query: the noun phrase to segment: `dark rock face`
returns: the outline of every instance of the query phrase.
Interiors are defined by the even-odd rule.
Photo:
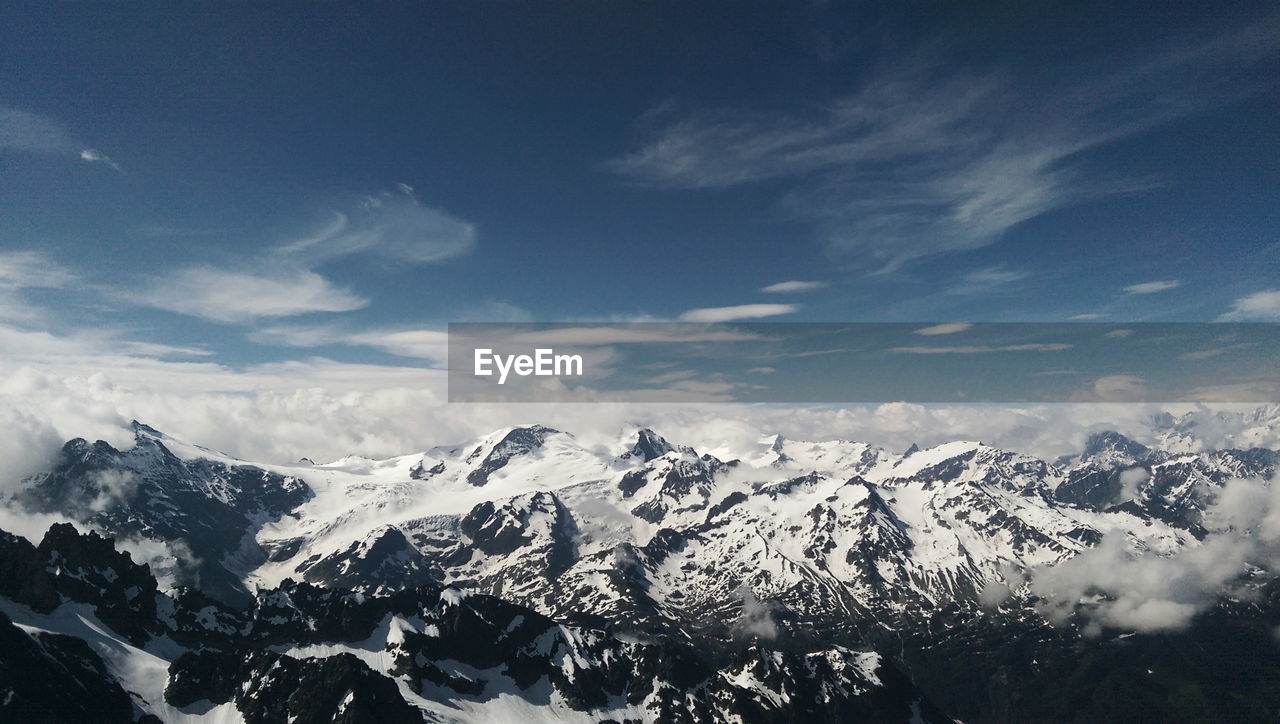
[[[277,475],[252,466],[237,466],[201,459],[184,462],[165,448],[163,435],[146,426],[135,422],[136,446],[122,453],[101,441],[92,444],[80,439],[67,442],[51,472],[36,478],[17,501],[31,511],[60,513],[116,535],[178,543],[190,552],[192,560],[183,562],[204,590],[230,603],[245,603],[250,598],[241,580],[240,572],[266,560],[266,554],[252,539],[263,520],[277,520],[313,495],[309,487],[299,479]]]
[[[354,543],[348,548],[309,565],[303,574],[306,581],[323,583],[332,587],[354,589],[368,587],[385,590],[409,588],[438,581],[437,567],[412,544],[398,528],[386,528],[368,540]]]
[[[29,635],[14,625],[7,615],[0,611],[0,720],[15,722],[35,722],[55,724],[63,722],[134,722],[133,708],[128,696],[111,676],[102,660],[83,640],[70,636],[46,633]]]
[[[185,706],[203,699],[219,705],[233,699],[246,722],[266,724],[283,721],[369,723],[422,723],[422,712],[406,702],[393,680],[374,671],[353,655],[345,653],[330,657],[297,659],[283,654],[261,651],[205,651],[183,654],[170,667],[170,683],[165,692],[166,701],[176,706]]]
[[[548,436],[559,432],[553,429],[541,426],[534,426],[526,428],[518,428],[511,430],[467,476],[467,481],[473,486],[484,486],[492,473],[506,466],[511,459],[517,456],[527,454],[541,447]]]
[[[489,555],[507,555],[533,541],[538,532],[539,517],[544,517],[542,529],[550,534],[552,545],[547,564],[561,570],[570,560],[574,524],[570,513],[553,493],[539,492],[525,498],[517,498],[497,507],[488,502],[478,505],[461,520],[460,531],[470,539],[475,548]]]
[[[535,612],[492,597],[433,587],[410,588],[386,595],[365,596],[286,581],[280,588],[257,595],[250,610],[234,610],[188,590],[175,597],[156,592],[156,582],[139,580],[148,571],[110,548],[111,541],[64,526],[53,529],[38,548],[6,534],[0,558],[29,581],[7,580],[4,594],[47,603],[46,586],[35,579],[50,575],[31,560],[62,560],[53,585],[65,601],[92,605],[105,626],[139,646],[163,636],[187,649],[171,661],[164,700],[176,708],[231,702],[247,721],[419,722],[433,702],[449,711],[449,701],[462,698],[482,704],[505,691],[541,705],[555,699],[571,709],[607,719],[615,712],[672,721],[715,722],[739,716],[748,721],[907,721],[917,714],[925,721],[942,721],[930,703],[880,655],[837,648],[809,655],[788,655],[754,649],[721,668],[687,645],[625,643],[603,630],[567,626]],[[133,704],[102,662],[80,639],[53,634],[28,635],[0,614],[0,688],[6,687],[0,711],[25,721],[133,721]],[[131,608],[128,620],[104,615],[116,601],[132,599],[120,589],[135,586],[148,590],[152,606]],[[385,670],[372,667],[367,657],[389,654]]]
[[[38,547],[21,538],[0,531],[0,568],[7,574],[0,583],[0,593],[41,613],[53,611],[65,598],[94,606],[99,619],[134,643],[140,643],[161,630],[155,626],[157,585],[146,566],[135,565],[127,554],[116,551],[112,540],[103,538],[92,532],[82,536],[71,524],[54,524]]]
[[[677,449],[673,445],[649,429],[645,428],[638,432],[636,442],[631,449],[621,455],[622,460],[634,459],[644,462],[649,462]]]

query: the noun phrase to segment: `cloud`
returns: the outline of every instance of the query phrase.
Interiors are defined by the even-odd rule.
[[[953,294],[967,295],[987,293],[1021,280],[1031,275],[1025,271],[1006,268],[1003,264],[972,271],[962,276],[960,283],[952,287],[949,292]]]
[[[253,331],[249,336],[252,340],[260,343],[299,347],[317,347],[330,345],[361,346],[373,348],[392,354],[405,357],[425,359],[446,364],[448,356],[448,333],[442,330],[420,329],[351,331],[332,326],[275,326]]]
[[[58,288],[69,285],[76,277],[42,253],[33,251],[0,251],[0,288],[7,289],[38,288]]]
[[[84,146],[63,124],[52,118],[14,107],[0,106],[0,151],[6,150],[39,155],[72,157],[77,156],[83,161],[104,164],[118,172],[123,171],[115,161],[98,151]]]
[[[1073,396],[1073,400],[1078,401],[1122,402],[1140,399],[1149,398],[1147,380],[1139,376],[1120,374],[1100,377],[1089,386],[1078,391]]]
[[[812,222],[820,239],[836,256],[863,260],[889,271],[922,256],[983,248],[1026,220],[1093,198],[1150,188],[1151,181],[1100,176],[1073,162],[1081,154],[1171,120],[1219,106],[1253,90],[1257,84],[1231,87],[1221,81],[1226,70],[1245,68],[1276,53],[1274,17],[1263,22],[1210,37],[1184,37],[1181,47],[1120,57],[1049,80],[1027,67],[974,68],[951,63],[928,47],[916,49],[913,62],[879,65],[886,69],[854,90],[805,113],[742,109],[699,110],[668,122],[636,149],[606,163],[608,168],[634,183],[657,188],[691,190],[734,187],[769,181],[787,188],[783,205]]]
[[[891,348],[889,352],[912,354],[979,354],[1003,352],[1043,352],[1060,351],[1072,348],[1074,345],[1063,343],[1026,343],[1020,344],[997,346],[954,346],[946,347],[912,346]]]
[[[1033,572],[1030,592],[1042,598],[1039,607],[1050,620],[1062,624],[1077,614],[1099,625],[1143,632],[1175,630],[1188,626],[1197,614],[1209,609],[1251,566],[1262,565],[1272,576],[1280,562],[1280,486],[1256,480],[1234,480],[1225,484],[1205,511],[1203,524],[1209,532],[1201,542],[1188,541],[1171,555],[1162,555],[1116,533],[1106,535],[1098,546],[1057,565]]]
[[[503,341],[513,345],[559,344],[567,346],[594,346],[620,344],[637,344],[750,341],[759,339],[761,335],[709,324],[655,322],[639,322],[602,325],[560,326],[542,330],[522,331],[518,327],[509,329],[496,327]],[[789,305],[756,305],[761,306],[793,306]]]
[[[17,320],[35,320],[44,316],[42,311],[28,304],[22,297],[22,289],[53,289],[66,287],[75,281],[75,276],[44,254],[33,251],[9,251],[0,253],[0,319]]]
[[[814,291],[822,289],[828,286],[826,282],[812,281],[799,281],[794,280],[776,283],[769,285],[760,289],[761,292],[770,293],[802,293]]]
[[[442,210],[421,205],[407,185],[400,184],[395,192],[384,192],[368,196],[353,209],[345,213],[335,211],[330,222],[312,236],[280,246],[276,250],[277,254],[309,267],[357,254],[368,254],[391,261],[412,264],[425,264],[443,261],[471,252],[476,247],[477,231],[473,224],[459,219]]]
[[[733,628],[738,635],[770,640],[776,638],[778,634],[778,628],[773,618],[773,607],[769,603],[758,598],[750,588],[744,586],[737,591],[741,599],[741,614],[738,620],[734,623]]]
[[[791,314],[799,310],[801,306],[794,304],[748,304],[724,307],[692,309],[681,315],[680,320],[688,322],[700,322],[715,323],[746,319],[751,319]]]
[[[13,107],[0,106],[0,150],[7,150],[46,155],[63,155],[75,153],[79,145],[67,129],[54,119]]]
[[[135,301],[157,308],[219,322],[233,323],[250,321],[259,318],[274,318],[321,312],[343,312],[363,308],[369,301],[350,291],[333,286],[328,280],[313,272],[301,269],[254,272],[240,272],[204,267],[192,267],[171,273],[152,283],[150,287],[132,297]]]
[[[1243,320],[1280,321],[1280,289],[1257,292],[1238,299],[1234,302],[1232,310],[1220,317],[1218,321],[1239,321]]]
[[[1230,352],[1257,347],[1256,343],[1237,343],[1216,348],[1212,348],[1192,351],[1178,355],[1179,360],[1195,361],[1214,358]]]
[[[1181,282],[1177,280],[1167,280],[1163,281],[1153,281],[1127,286],[1122,289],[1127,294],[1148,294],[1166,291],[1180,286]]]
[[[63,441],[49,422],[10,401],[0,398],[0,428],[5,431],[0,437],[0,497],[5,497],[16,488],[18,483],[26,477],[49,467]]]
[[[1125,501],[1137,498],[1141,485],[1150,479],[1151,475],[1149,471],[1144,468],[1139,467],[1135,467],[1121,471],[1119,478],[1122,488],[1119,494],[1119,501]]]
[[[914,334],[929,336],[951,334],[965,331],[972,328],[973,324],[964,322],[953,322],[940,324],[915,330]]]
[[[104,164],[116,171],[123,173],[122,168],[114,160],[98,151],[91,149],[83,149],[79,155],[80,159],[87,162]]]
[[[1070,320],[1095,320],[1103,317],[1105,315],[1098,313],[1084,313],[1078,314],[1069,317]]]

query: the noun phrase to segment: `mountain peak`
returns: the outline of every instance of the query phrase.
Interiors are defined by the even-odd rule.
[[[1082,457],[1089,458],[1109,453],[1121,455],[1136,459],[1144,457],[1150,453],[1150,449],[1120,433],[1108,430],[1092,434],[1086,443]]]
[[[165,434],[146,424],[135,419],[130,422],[130,429],[137,435],[143,435],[158,438],[163,438],[167,437]]]
[[[649,428],[643,428],[636,433],[636,441],[631,448],[620,456],[621,459],[637,458],[644,462],[648,462],[675,450],[677,448]]]

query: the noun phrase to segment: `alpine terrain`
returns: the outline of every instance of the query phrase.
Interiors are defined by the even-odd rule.
[[[134,423],[135,445],[127,450],[78,439],[67,442],[53,468],[28,480],[7,506],[63,519],[38,540],[0,534],[0,718],[15,721],[543,721],[624,722],[997,721],[1267,721],[1280,716],[1280,586],[1271,575],[1265,532],[1222,523],[1221,514],[1243,480],[1264,491],[1280,463],[1280,452],[1248,444],[1280,426],[1280,408],[1248,412],[1240,446],[1214,450],[1197,437],[1197,418],[1158,417],[1141,443],[1117,432],[1097,432],[1077,454],[1050,461],[964,439],[899,453],[852,441],[804,442],[766,433],[748,449],[717,455],[642,427],[624,430],[612,445],[584,445],[570,433],[535,424],[501,429],[479,438],[383,460],[348,457],[329,463],[264,464],[239,460]],[[1190,591],[1204,579],[1201,561],[1218,562],[1214,590]],[[1139,585],[1172,592],[1164,599],[1133,599]],[[1241,551],[1239,567],[1217,551]]]

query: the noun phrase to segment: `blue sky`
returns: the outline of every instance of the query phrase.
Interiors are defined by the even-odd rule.
[[[3,4],[0,8],[0,343],[7,354],[104,356],[226,369],[299,362],[414,367],[439,362],[442,325],[451,321],[695,320],[848,321],[1232,321],[1280,320],[1280,15],[1261,2],[1175,8],[1155,3],[634,3],[402,3],[362,9],[340,4]]]

